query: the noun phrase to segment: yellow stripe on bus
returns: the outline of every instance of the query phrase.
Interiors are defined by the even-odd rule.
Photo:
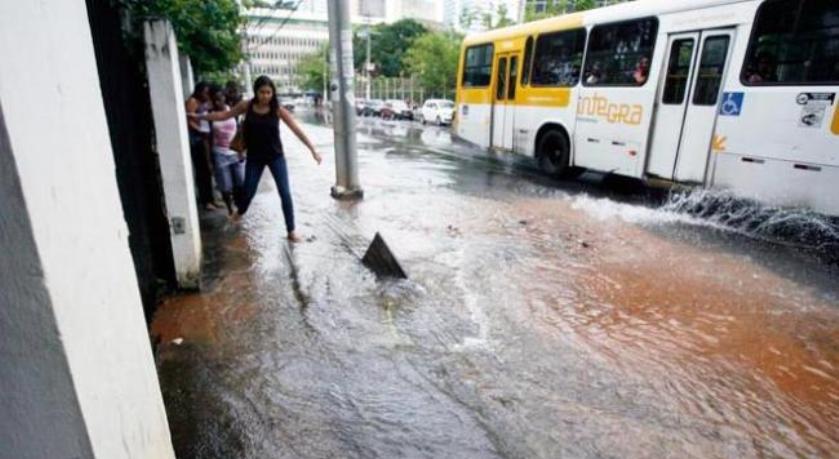
[[[528,87],[523,87],[518,89],[516,96],[516,105],[525,106],[550,107],[559,107],[563,108],[569,106],[571,98],[571,88],[550,88]]]
[[[469,104],[488,104],[492,103],[492,99],[490,91],[487,89],[465,89],[460,91],[459,102]]]
[[[564,108],[570,106],[571,96],[571,88],[519,88],[515,101],[509,105],[540,107],[553,107]],[[483,89],[473,89],[469,90],[462,90],[458,102],[464,104],[471,104],[476,105],[493,103],[492,94],[489,90]]]
[[[475,33],[464,38],[464,47],[473,45],[506,40],[515,37],[520,37],[576,28],[582,27],[584,23],[584,13],[580,12],[548,18],[513,26],[480,33]]]
[[[833,118],[832,127],[831,129],[834,134],[839,135],[839,105],[838,104]]]

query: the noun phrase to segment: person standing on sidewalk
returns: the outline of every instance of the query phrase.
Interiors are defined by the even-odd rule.
[[[245,163],[244,156],[241,157],[229,147],[237,129],[237,121],[231,118],[223,121],[216,121],[211,123],[212,135],[212,149],[216,182],[230,216],[234,215],[234,196],[241,196],[244,181],[244,167]],[[225,112],[231,109],[225,102],[225,92],[220,88],[215,88],[212,92],[213,112]]]
[[[188,118],[188,122],[190,149],[198,195],[198,204],[208,210],[216,210],[215,200],[212,187],[212,169],[209,151],[209,141],[210,127],[207,121],[194,118]],[[192,94],[186,101],[186,113],[205,114],[209,108],[209,102],[210,88],[208,83],[202,81],[197,83]]]
[[[199,120],[222,121],[244,114],[243,128],[247,156],[244,189],[233,218],[237,220],[245,214],[256,192],[259,181],[265,167],[269,168],[274,178],[280,196],[288,239],[294,243],[302,240],[295,230],[294,214],[286,161],[279,131],[280,121],[284,122],[297,137],[307,146],[316,162],[320,165],[322,158],[312,143],[288,111],[281,107],[277,99],[276,87],[270,78],[264,75],[257,78],[253,84],[254,98],[249,101],[242,101],[230,110],[205,114],[190,112],[189,116]]]

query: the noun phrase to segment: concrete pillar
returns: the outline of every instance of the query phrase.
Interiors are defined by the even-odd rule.
[[[198,288],[200,283],[201,245],[200,233],[184,101],[176,40],[172,27],[166,20],[145,23],[144,32],[146,47],[146,63],[156,139],[172,243],[176,273],[179,287],[189,289]]]
[[[0,362],[0,459],[175,457],[148,337],[116,181],[114,161],[102,99],[85,3],[81,0],[41,0],[37,2],[0,2],[0,133]]]
[[[194,88],[195,82],[193,71],[190,59],[187,55],[179,55],[179,64],[182,80],[182,92],[185,97],[188,97],[192,92]]]

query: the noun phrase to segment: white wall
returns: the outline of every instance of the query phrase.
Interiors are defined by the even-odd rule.
[[[0,367],[0,458],[98,457],[103,458],[170,458],[174,456],[127,239],[127,228],[120,205],[112,151],[104,111],[85,4],[83,0],[41,0],[37,2],[0,2],[0,133],[0,168],[2,172],[0,214]]]
[[[179,66],[182,79],[182,94],[186,97],[192,93],[195,84],[193,71],[190,59],[187,55],[179,55]]]
[[[200,231],[189,147],[188,133],[177,46],[174,33],[168,22],[156,21],[145,24],[146,58],[151,103],[166,206],[170,225],[170,234],[178,283],[181,288],[198,288],[200,281],[201,251]]]

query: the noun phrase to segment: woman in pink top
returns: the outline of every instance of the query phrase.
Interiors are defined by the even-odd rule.
[[[216,183],[222,195],[229,214],[233,215],[235,211],[234,206],[234,195],[238,196],[241,192],[244,181],[244,168],[245,160],[234,151],[230,149],[230,144],[237,130],[237,122],[234,117],[226,120],[212,122],[212,146]],[[213,91],[212,95],[213,111],[225,112],[230,109],[225,103],[225,93],[219,88]]]

